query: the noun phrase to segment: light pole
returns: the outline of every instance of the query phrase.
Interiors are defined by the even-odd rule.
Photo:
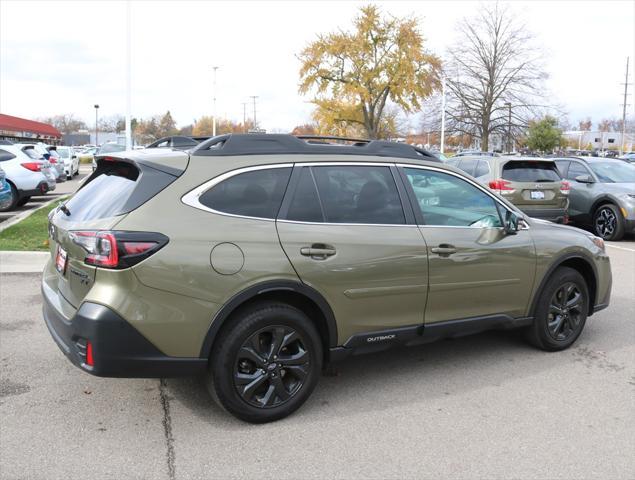
[[[220,68],[217,66],[213,66],[213,121],[213,128],[212,135],[216,137],[216,84],[217,70]]]
[[[508,116],[508,122],[507,141],[507,153],[511,153],[511,125],[512,105],[510,102],[506,102],[504,106],[507,106],[509,111]]]
[[[257,130],[258,126],[257,128],[256,108],[256,99],[259,97],[255,95],[253,95],[249,97],[252,98],[253,102],[253,108],[254,124],[253,126],[254,130]]]
[[[99,105],[97,104],[94,105],[95,111],[95,145],[98,146],[99,146],[98,141],[98,113]]]
[[[445,135],[445,121],[446,99],[446,80],[444,75],[442,78],[442,108],[441,129],[440,150],[441,155],[444,153]]]
[[[247,102],[242,102],[243,108],[243,133],[247,133],[246,114],[246,108]]]

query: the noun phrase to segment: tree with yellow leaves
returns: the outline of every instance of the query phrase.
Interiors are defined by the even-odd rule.
[[[315,120],[326,128],[333,131],[346,130],[358,128],[369,138],[380,138],[390,131],[391,125],[387,124],[387,108],[391,103],[407,114],[420,109],[422,101],[439,88],[441,63],[439,58],[424,49],[424,40],[418,29],[417,20],[382,16],[379,8],[373,5],[361,7],[359,16],[354,21],[354,29],[351,33],[342,31],[319,36],[317,40],[309,44],[299,55],[302,65],[300,72],[300,94],[315,94],[312,101],[316,106]]]

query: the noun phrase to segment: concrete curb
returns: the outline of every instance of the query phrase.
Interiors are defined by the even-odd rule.
[[[44,202],[36,208],[35,208],[21,212],[10,219],[0,223],[0,232],[18,223],[31,215],[37,211],[47,206],[56,201],[61,201],[69,195],[62,195],[60,196],[54,197]]]
[[[24,251],[0,251],[0,274],[11,273],[42,273],[50,255],[50,252]]]

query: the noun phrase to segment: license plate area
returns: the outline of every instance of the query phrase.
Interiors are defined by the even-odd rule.
[[[545,193],[542,191],[536,190],[534,190],[530,192],[530,198],[533,200],[543,200],[545,197]]]
[[[62,247],[58,245],[57,248],[55,260],[55,265],[58,272],[64,277],[67,261],[67,253]]]

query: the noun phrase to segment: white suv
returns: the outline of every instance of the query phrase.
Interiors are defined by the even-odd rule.
[[[64,146],[60,146],[55,149],[63,162],[64,172],[68,181],[69,180],[79,173],[79,159],[75,150],[73,147]]]
[[[13,145],[0,145],[0,165],[6,173],[6,179],[11,188],[12,201],[2,209],[4,212],[27,203],[31,196],[36,195],[42,195],[49,191],[55,190],[56,186],[55,176],[48,161],[29,157],[20,147]]]

